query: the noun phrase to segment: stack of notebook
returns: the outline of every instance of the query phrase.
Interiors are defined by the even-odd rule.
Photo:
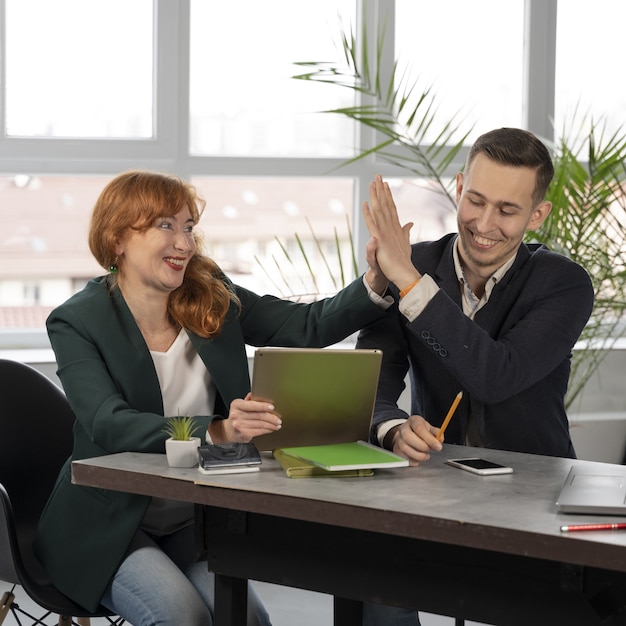
[[[274,456],[285,470],[289,477],[308,477],[371,476],[376,468],[407,467],[409,461],[388,451],[361,441],[349,443],[297,447],[278,449],[273,452]]]

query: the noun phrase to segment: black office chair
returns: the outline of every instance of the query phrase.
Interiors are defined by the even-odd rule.
[[[96,613],[92,613],[73,602],[52,585],[32,551],[32,543],[39,517],[50,494],[59,471],[72,450],[72,426],[75,418],[62,390],[43,374],[31,367],[19,362],[0,359],[0,580],[11,584],[10,590],[4,593],[0,602],[0,625],[11,611],[18,624],[22,624],[18,615],[31,620],[33,624],[46,625],[45,619],[58,617],[58,626],[89,626],[90,618],[103,617],[111,624],[121,625],[125,622],[103,607]],[[19,585],[34,603],[47,612],[41,617],[35,617],[20,607],[15,600],[15,592]]]

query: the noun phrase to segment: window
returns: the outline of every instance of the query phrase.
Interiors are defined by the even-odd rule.
[[[23,297],[23,301],[25,305],[37,305],[40,303],[41,291],[40,284],[36,282],[29,281],[22,284],[22,289]]]
[[[624,112],[626,108],[626,90],[618,69],[623,55],[623,26],[626,22],[626,4],[620,0],[597,0],[593,5],[593,10],[589,10],[590,5],[582,0],[570,0],[559,3],[556,42],[556,105],[555,123],[556,133],[571,133],[575,130],[572,123],[575,115],[580,122],[585,114],[597,122],[602,119],[607,123],[607,132],[612,133],[624,124]]]
[[[206,249],[236,283],[260,293],[274,293],[283,297],[300,297],[309,298],[317,294],[332,294],[355,277],[350,240],[352,209],[354,198],[353,179],[327,178],[211,178],[199,177],[191,180],[207,203],[200,224]],[[344,275],[343,285],[341,279],[342,267]]]
[[[210,253],[243,284],[256,290],[287,294],[288,288],[264,274],[263,267],[279,265],[297,281],[297,272],[305,275],[296,234],[316,265],[321,291],[333,290],[321,258],[336,255],[335,228],[346,273],[350,264],[348,223],[361,269],[367,233],[359,213],[374,174],[381,170],[393,186],[403,220],[414,222],[413,238],[432,238],[455,228],[454,211],[433,198],[427,181],[410,179],[399,164],[381,162],[373,155],[346,164],[347,160],[375,145],[376,137],[339,115],[318,112],[353,104],[355,94],[350,89],[293,80],[298,61],[339,61],[338,38],[343,28],[351,28],[359,41],[364,19],[369,30],[386,27],[385,68],[391,69],[394,59],[436,92],[439,120],[461,111],[476,134],[500,125],[525,125],[522,101],[544,95],[545,85],[524,85],[524,46],[541,46],[546,33],[537,33],[526,17],[527,6],[556,6],[556,0],[492,0],[427,2],[423,0],[323,0],[295,2],[291,0],[131,0],[0,0],[0,189],[0,206],[6,221],[0,239],[0,310],[38,300],[41,311],[63,300],[102,270],[90,256],[86,240],[87,219],[99,192],[111,177],[126,169],[143,168],[174,173],[197,185],[208,206],[201,225]],[[610,61],[582,65],[602,47],[610,60],[618,57],[618,28],[624,10],[618,0],[601,0],[592,14],[580,0],[558,4],[557,121],[580,93],[618,119],[625,103],[619,80],[612,80]],[[294,268],[283,262],[281,243],[294,259]],[[462,163],[450,163],[449,176],[453,176]],[[548,55],[534,63],[554,64]],[[593,44],[580,45],[581,32]],[[309,224],[319,240],[319,248],[310,233]]]
[[[354,98],[350,90],[291,80],[292,75],[304,72],[294,64],[300,61],[333,59],[336,55],[331,34],[340,30],[340,18],[347,24],[354,24],[355,4],[353,0],[318,0],[314,3],[294,2],[290,0],[241,0],[234,2],[208,2],[204,0],[191,0],[190,121],[190,152],[196,155],[348,157],[354,154],[354,127],[341,116],[319,116],[318,111],[350,105]]]
[[[87,233],[90,210],[108,177],[96,177],[33,175],[0,176],[0,203],[2,207],[3,227],[0,237],[0,331],[3,327],[24,328],[37,327],[41,329],[50,310],[68,298],[90,278],[103,272],[91,255],[87,243]]]
[[[410,222],[414,224],[411,230],[411,242],[435,240],[447,233],[456,232],[456,209],[454,201],[454,195],[446,195],[437,183],[426,179],[411,179],[389,178],[388,182],[392,191],[400,220],[404,224]],[[449,192],[452,181],[443,181]]]
[[[11,137],[135,138],[149,138],[153,136],[153,17],[151,0],[91,0],[87,2],[79,0],[6,0],[6,106],[5,133]]]
[[[524,0],[481,0],[474,2],[459,0],[441,0],[434,2],[423,0],[396,0],[396,56],[411,68],[413,78],[425,89],[432,85],[442,119],[450,119],[460,112],[461,117],[475,124],[469,143],[479,135],[498,126],[522,126],[522,93],[524,22]]]

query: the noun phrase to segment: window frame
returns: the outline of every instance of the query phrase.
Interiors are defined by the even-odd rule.
[[[0,172],[8,175],[24,173],[113,175],[123,170],[138,167],[174,173],[186,179],[209,172],[217,176],[353,176],[356,181],[352,222],[355,226],[354,238],[360,267],[365,267],[364,244],[368,235],[359,209],[363,200],[367,199],[369,183],[378,171],[389,177],[406,177],[406,172],[372,155],[346,165],[343,159],[191,156],[188,148],[190,0],[154,0],[155,38],[155,139],[96,140],[15,138],[4,136],[4,123],[0,132]],[[550,119],[554,119],[554,88],[556,21],[557,0],[525,0],[524,101],[525,127],[548,140],[553,139]],[[361,32],[362,19],[374,31],[394,22],[395,4],[393,0],[357,1],[357,22],[355,33]],[[376,133],[362,125],[357,130],[358,150],[366,150],[377,143]],[[391,71],[394,60],[394,29],[387,29],[382,63]],[[7,41],[4,36],[6,25],[5,0],[0,0],[0,42]],[[4,66],[4,44],[0,48],[0,85],[5,85]],[[449,173],[453,175],[461,166],[465,153],[461,152],[459,161],[451,164]],[[0,97],[0,119],[4,120],[5,96],[3,88]]]

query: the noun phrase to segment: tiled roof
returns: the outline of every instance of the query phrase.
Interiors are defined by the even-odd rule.
[[[45,328],[45,321],[48,316],[54,307],[50,307],[35,305],[33,306],[0,306],[0,328],[41,329]]]
[[[353,180],[349,178],[201,178],[193,181],[207,205],[200,223],[208,253],[234,278],[238,277],[242,285],[261,290],[256,284],[246,284],[243,280],[258,280],[250,269],[258,252],[277,237],[285,243],[297,233],[304,240],[311,239],[309,217],[316,237],[334,247],[335,230],[340,238],[347,237],[346,215],[352,215]],[[0,176],[0,213],[3,219],[0,234],[0,282],[11,284],[5,293],[16,288],[14,284],[45,281],[52,286],[55,280],[70,281],[77,288],[91,278],[104,273],[90,254],[87,237],[91,209],[110,176]],[[444,198],[423,187],[410,182],[394,189],[397,205],[407,213],[401,220],[416,222],[412,234],[419,239],[427,239],[449,230],[444,223],[452,213]],[[4,306],[0,299],[0,329],[22,328],[42,328],[52,307]],[[272,284],[262,289],[275,289]],[[45,302],[54,302],[48,297]]]
[[[0,230],[0,280],[27,280],[31,278],[61,278],[86,279],[103,273],[89,251],[87,240],[89,218],[93,205],[109,177],[87,176],[46,176],[26,177],[19,185],[16,177],[0,176],[0,208],[3,226]],[[285,241],[297,233],[304,239],[310,239],[309,218],[318,238],[334,241],[336,228],[340,237],[347,237],[346,215],[352,216],[352,181],[348,179],[320,178],[205,178],[193,181],[207,205],[200,223],[209,254],[215,254],[217,248],[232,256],[231,243],[272,241],[276,236]],[[412,183],[393,189],[403,221],[415,221],[413,233],[418,239],[432,238],[431,221],[435,223],[435,236],[449,229],[440,222],[454,214],[444,197]],[[215,257],[224,267],[236,259]]]
[[[0,202],[3,224],[0,234],[0,280],[26,280],[30,278],[89,278],[103,273],[89,251],[87,240],[89,219],[93,205],[109,177],[87,176],[35,176],[18,184],[15,177],[0,177]],[[322,238],[332,239],[334,226],[345,236],[346,232],[345,215],[351,213],[351,181],[342,180],[243,179],[196,180],[200,194],[207,201],[201,225],[209,251],[216,245],[245,241],[253,236],[258,241],[271,241],[276,236],[287,239],[297,232],[308,239],[309,229],[305,218],[310,217],[315,223],[316,234]],[[329,206],[329,197],[336,205]]]

